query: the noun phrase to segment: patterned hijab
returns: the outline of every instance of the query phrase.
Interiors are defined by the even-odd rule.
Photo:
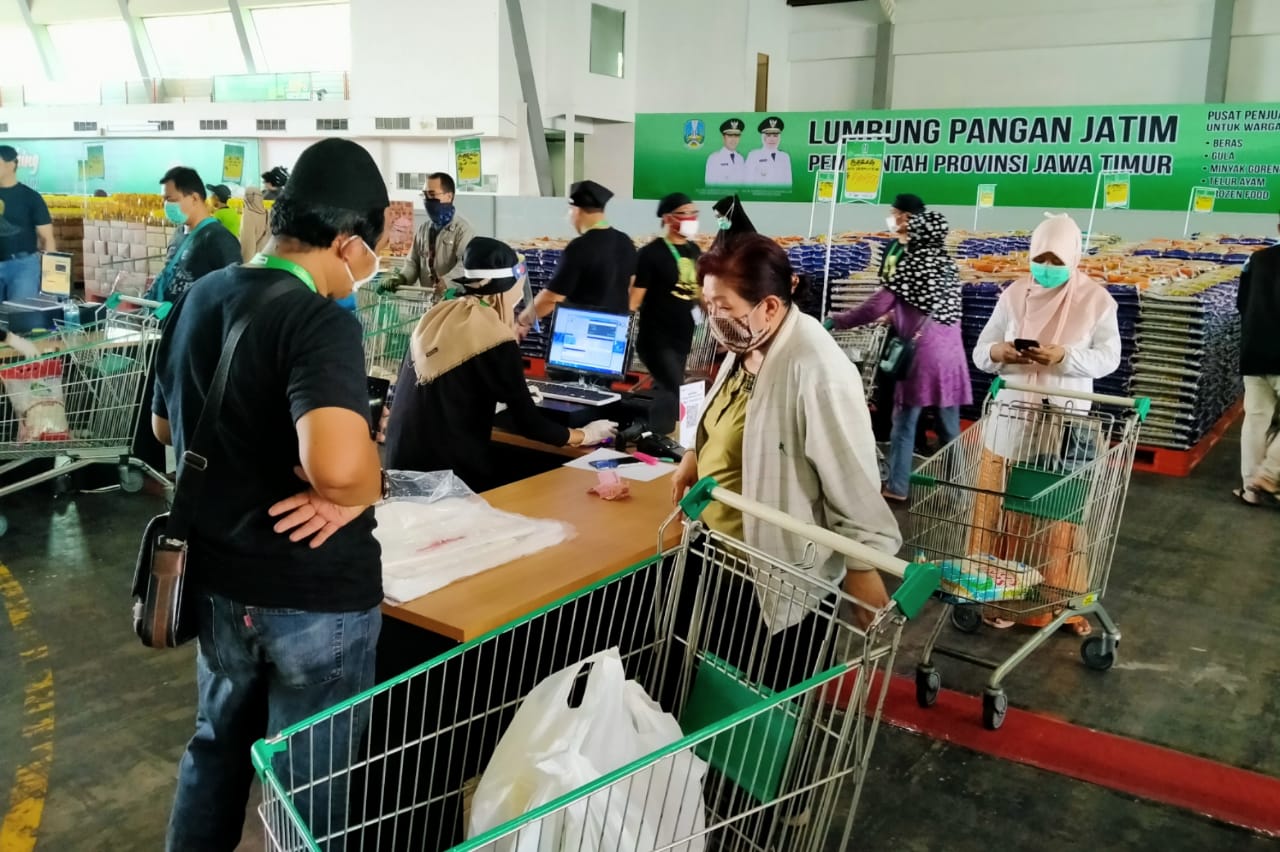
[[[961,293],[962,287],[957,266],[946,250],[945,243],[949,228],[944,216],[935,210],[909,216],[907,225],[908,239],[905,245],[905,252],[898,262],[892,275],[884,282],[887,289],[940,324],[953,325],[961,320],[962,306]]]

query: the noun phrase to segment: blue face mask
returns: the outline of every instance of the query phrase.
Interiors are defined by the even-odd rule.
[[[187,220],[186,214],[182,211],[179,203],[167,201],[164,204],[164,214],[169,221],[175,224],[184,224]]]
[[[354,292],[348,296],[342,299],[334,300],[337,305],[349,311],[354,312],[357,310],[357,298]]]
[[[1033,261],[1030,265],[1031,275],[1034,281],[1041,286],[1047,288],[1056,288],[1066,283],[1070,277],[1072,271],[1066,267],[1044,263],[1038,263]]]

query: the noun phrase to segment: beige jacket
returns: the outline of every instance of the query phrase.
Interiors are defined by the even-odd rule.
[[[254,188],[245,189],[244,205],[241,221],[240,240],[242,260],[247,263],[264,247],[270,236],[270,228],[261,190]]]
[[[461,266],[465,249],[474,236],[473,228],[463,216],[455,214],[454,219],[437,236],[433,255],[430,248],[429,233],[432,226],[429,220],[420,226],[415,237],[409,256],[402,273],[406,284],[441,289],[454,278],[461,276]]]
[[[885,553],[896,554],[903,540],[893,513],[882,498],[875,441],[859,372],[817,320],[793,308],[772,342],[748,402],[743,441],[743,495],[805,523],[817,525]],[[745,543],[792,565],[805,562],[807,542],[770,524],[744,514]],[[807,614],[801,603],[769,580],[765,570],[756,573],[757,592],[765,621],[774,633],[800,622]],[[828,548],[816,547],[813,573],[820,582],[839,583],[847,569],[867,569],[866,565],[850,564]],[[722,365],[703,412],[734,370],[732,355]]]

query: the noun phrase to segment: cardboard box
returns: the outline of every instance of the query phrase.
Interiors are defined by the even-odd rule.
[[[100,259],[98,255],[86,253],[83,257],[83,268],[88,269],[95,269],[99,267],[100,263]]]
[[[149,248],[162,250],[167,248],[168,242],[163,232],[153,232],[150,228],[146,234],[146,244]]]
[[[118,258],[123,259],[131,259],[131,248],[129,244],[121,241],[115,241],[112,247],[112,254]]]

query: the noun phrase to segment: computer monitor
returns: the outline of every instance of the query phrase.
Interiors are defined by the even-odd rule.
[[[578,308],[560,306],[554,315],[548,361],[548,368],[571,371],[586,377],[621,379],[625,376],[629,363],[632,316]]]

